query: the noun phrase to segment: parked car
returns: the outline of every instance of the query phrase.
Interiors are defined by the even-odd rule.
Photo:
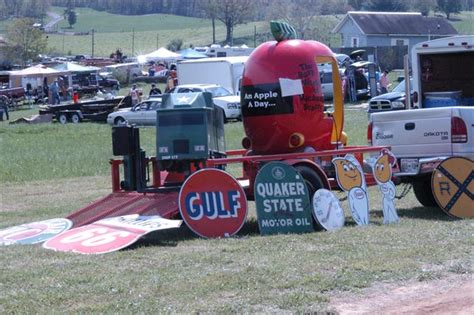
[[[406,108],[406,99],[405,80],[402,80],[391,92],[380,95],[374,97],[369,100],[368,113],[370,114],[376,112],[395,110],[401,110]],[[410,77],[410,85],[411,95],[413,95],[413,81]]]
[[[180,93],[203,92],[209,92],[212,94],[214,103],[217,106],[221,107],[224,111],[224,120],[225,122],[230,119],[241,119],[240,101],[240,97],[232,94],[232,93],[223,87],[219,85],[215,84],[190,84],[188,85],[179,85],[172,89],[169,93]]]
[[[97,75],[97,85],[101,88],[119,90],[120,88],[120,84],[118,80],[113,77],[110,73],[104,73],[102,72]]]
[[[369,99],[371,95],[369,77],[369,67],[375,67],[375,79],[377,83],[377,90],[374,95],[378,95],[379,87],[378,81],[381,75],[379,67],[375,63],[367,61],[357,61],[350,64],[350,70],[352,70],[354,74],[355,88],[356,92],[357,100],[363,100]],[[348,71],[344,70],[347,75]],[[349,93],[348,89],[345,90]]]
[[[332,71],[321,71],[320,74],[321,89],[322,89],[323,96],[325,100],[329,100],[333,98],[333,84]],[[341,79],[343,78],[344,74],[340,69],[340,75]]]
[[[131,108],[123,109],[110,113],[107,117],[107,123],[111,125],[119,125],[127,123],[132,125],[132,124],[144,126],[156,126],[156,122],[157,118],[156,111],[161,103],[161,97],[157,97],[155,98],[151,98],[145,101],[139,103]]]

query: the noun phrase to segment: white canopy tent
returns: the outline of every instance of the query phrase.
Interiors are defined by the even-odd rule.
[[[66,71],[62,71],[49,68],[40,64],[35,66],[16,71],[10,71],[10,87],[19,87],[21,86],[26,87],[27,82],[31,84],[33,88],[43,85],[44,82],[51,83],[55,79],[62,75],[69,73]]]
[[[163,47],[161,47],[161,48],[148,54],[138,56],[137,58],[140,63],[145,63],[151,61],[163,61],[170,62],[175,61],[181,57],[181,55],[171,51]]]

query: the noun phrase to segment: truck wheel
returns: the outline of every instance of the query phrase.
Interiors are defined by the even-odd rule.
[[[65,114],[60,114],[57,119],[61,124],[66,124],[67,122],[67,115]]]
[[[118,126],[126,124],[125,123],[125,119],[121,117],[117,117],[114,122],[114,125]]]
[[[417,181],[412,183],[413,189],[415,196],[420,203],[424,206],[429,207],[438,207],[438,206],[434,197],[431,186],[431,181],[429,180],[425,180],[421,181]]]
[[[312,198],[314,194],[318,189],[323,188],[324,188],[324,185],[319,175],[311,168],[305,165],[296,165],[295,168],[301,175],[303,178],[308,189],[310,200],[312,203]]]
[[[80,122],[80,118],[78,114],[76,113],[74,113],[71,115],[71,119],[72,123],[76,124]]]
[[[223,112],[223,122],[225,123],[229,122],[228,121],[224,110]]]

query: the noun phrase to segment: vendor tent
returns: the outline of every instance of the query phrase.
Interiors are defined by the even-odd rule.
[[[191,48],[186,48],[188,49],[181,50],[180,53],[182,59],[195,59],[205,58],[209,57],[205,54],[197,51]]]
[[[166,61],[170,61],[179,59],[181,55],[171,51],[163,47],[162,47],[157,50],[145,55],[138,56],[138,60],[141,61],[145,62],[154,61],[159,61],[161,60]]]
[[[85,66],[81,65],[71,62],[64,62],[66,63],[59,64],[53,67],[55,70],[69,72],[68,79],[68,86],[73,86],[73,84],[77,84],[81,85],[79,81],[93,81],[93,82],[97,80],[96,76],[100,68],[92,66]],[[95,77],[92,79],[84,79],[86,78],[90,78],[91,75]]]
[[[66,62],[66,63],[59,64],[53,67],[53,69],[60,71],[73,72],[94,72],[99,70],[100,68],[99,67],[89,66],[84,66],[74,63],[70,62]]]
[[[49,68],[43,65],[39,64],[31,67],[20,70],[10,72],[10,87],[26,87],[26,83],[30,83],[34,89],[39,86],[42,86],[44,82],[50,83],[59,77],[69,73],[66,71],[62,71]]]

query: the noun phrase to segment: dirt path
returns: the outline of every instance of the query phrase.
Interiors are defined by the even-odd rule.
[[[63,18],[62,16],[53,12],[47,12],[47,14],[51,19],[44,27],[46,32],[50,32],[54,30],[55,25],[60,22]]]
[[[332,307],[340,314],[415,314],[419,315],[424,314],[467,314],[474,314],[474,282],[471,275],[458,276],[460,275],[437,280],[425,282],[411,282],[401,286],[393,284],[383,284],[366,289],[362,294],[346,294],[336,297],[331,300]]]

